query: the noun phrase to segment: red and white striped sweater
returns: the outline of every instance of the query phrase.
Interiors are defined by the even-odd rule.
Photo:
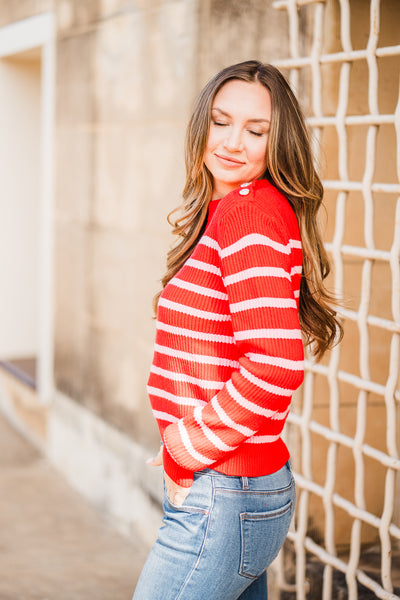
[[[299,324],[298,307],[302,260],[300,236],[295,214],[285,197],[266,180],[257,180],[230,193],[222,199],[211,202],[206,229],[189,259],[164,289],[159,300],[154,358],[148,383],[148,393],[164,444],[163,458],[165,471],[177,484],[187,487],[192,484],[193,472],[208,467],[228,475],[257,476],[273,473],[283,466],[290,456],[280,436],[289,410],[292,393],[301,383],[304,375],[302,338]]]

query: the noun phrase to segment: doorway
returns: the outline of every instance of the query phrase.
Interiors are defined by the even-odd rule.
[[[1,209],[0,230],[0,279],[2,286],[0,297],[0,366],[37,391],[40,401],[49,402],[53,387],[53,317],[52,280],[53,195],[54,75],[54,25],[52,14],[43,14],[0,28],[0,178],[1,186],[0,205]]]

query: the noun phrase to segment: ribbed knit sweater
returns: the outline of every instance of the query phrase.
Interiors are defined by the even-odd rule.
[[[194,472],[209,467],[227,475],[258,476],[273,473],[283,466],[290,456],[281,434],[288,412],[293,391],[301,384],[304,374],[304,358],[298,311],[302,258],[299,230],[294,212],[286,198],[266,180],[257,180],[250,184],[244,184],[220,200],[211,201],[206,228],[190,257],[163,290],[159,300],[154,357],[148,382],[148,393],[164,444],[163,459],[165,472],[180,486],[190,487]]]

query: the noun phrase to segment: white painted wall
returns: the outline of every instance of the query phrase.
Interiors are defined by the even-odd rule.
[[[53,13],[47,12],[15,22],[0,28],[0,178],[2,195],[0,199],[0,292],[0,359],[35,355],[37,359],[37,388],[40,400],[47,405],[51,400],[54,388],[53,371],[53,318],[54,188],[54,124],[55,102],[55,18]]]
[[[40,87],[41,83],[40,60],[38,56],[26,57],[14,55],[14,58],[0,58],[0,177],[1,185],[0,210],[0,359],[37,355],[38,347],[39,253],[40,219]]]

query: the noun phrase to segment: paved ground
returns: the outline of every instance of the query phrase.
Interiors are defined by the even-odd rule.
[[[145,559],[146,551],[137,540],[129,540],[113,530],[100,513],[75,492],[44,458],[28,443],[17,434],[0,415],[0,600],[131,600],[137,578]],[[364,559],[363,567],[371,577],[380,578],[380,558],[379,549],[375,553],[373,549]],[[396,592],[400,591],[400,550],[393,555],[393,570]],[[316,578],[309,574],[312,584],[322,580],[322,564],[316,563]],[[343,591],[343,598],[347,597],[345,580],[335,585],[336,592]],[[322,591],[318,585],[310,597],[320,600]],[[373,597],[363,587],[359,597],[367,599]]]
[[[137,542],[126,539],[112,529],[99,512],[78,495],[42,456],[24,440],[0,417],[0,600],[130,600],[140,570],[145,558],[145,549]]]

